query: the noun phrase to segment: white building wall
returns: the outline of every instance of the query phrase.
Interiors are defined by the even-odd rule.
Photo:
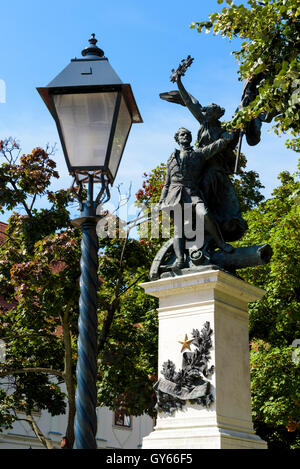
[[[152,432],[153,428],[153,419],[146,415],[139,417],[132,417],[132,423],[131,428],[121,427],[114,425],[114,412],[110,411],[107,407],[97,409],[98,428],[96,437],[98,448],[137,449],[141,447],[143,437]],[[0,432],[0,449],[41,449],[45,448],[38,440],[28,423],[24,421],[16,421],[13,426],[13,429],[6,429],[2,427],[3,432]],[[66,415],[61,415],[53,417],[46,411],[42,411],[39,413],[35,413],[34,416],[37,424],[44,435],[53,441],[55,448],[59,448],[66,429]],[[18,416],[22,419],[22,413]]]

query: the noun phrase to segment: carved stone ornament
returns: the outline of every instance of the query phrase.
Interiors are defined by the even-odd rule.
[[[184,352],[183,355],[182,369],[177,372],[175,368],[175,364],[170,360],[163,363],[161,374],[165,377],[159,379],[154,386],[157,398],[157,403],[156,407],[159,412],[163,412],[171,414],[178,409],[182,409],[187,402],[199,404],[208,408],[214,400],[213,394],[211,391],[211,383],[206,378],[210,377],[214,370],[214,366],[208,367],[208,362],[210,358],[210,350],[212,346],[211,337],[213,331],[210,327],[210,323],[206,321],[200,333],[197,328],[192,331],[192,340],[191,345],[194,345],[195,350],[190,352]]]

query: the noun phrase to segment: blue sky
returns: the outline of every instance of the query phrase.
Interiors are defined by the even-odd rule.
[[[238,41],[232,42],[210,34],[200,34],[189,28],[190,23],[207,19],[209,14],[221,8],[215,0],[198,1],[154,0],[148,2],[141,0],[111,1],[53,0],[47,3],[36,0],[16,0],[12,2],[3,2],[1,6],[1,22],[0,79],[6,83],[6,103],[0,103],[0,138],[14,136],[21,144],[24,152],[28,152],[34,147],[57,143],[57,152],[55,156],[61,177],[54,187],[68,187],[71,181],[65,165],[55,124],[36,90],[37,86],[44,86],[66,66],[72,58],[80,56],[81,51],[87,44],[91,33],[95,33],[100,45],[111,64],[124,83],[130,83],[144,122],[133,126],[121,163],[115,185],[122,183],[125,190],[132,181],[134,193],[140,188],[143,174],[167,159],[175,147],[173,136],[178,127],[185,126],[192,131],[195,139],[198,126],[186,108],[160,100],[159,93],[175,89],[169,79],[171,68],[176,68],[181,60],[189,54],[195,59],[184,80],[187,89],[204,105],[215,102],[226,108],[225,119],[230,119],[240,100],[242,85],[238,80],[236,62],[230,52],[238,48]],[[255,147],[249,147],[245,141],[242,149],[248,159],[248,168],[258,171],[262,182],[266,187],[264,192],[267,197],[276,185],[278,173],[285,169],[294,171],[297,164],[297,154],[284,148],[284,139],[267,132],[265,126],[262,143]]]

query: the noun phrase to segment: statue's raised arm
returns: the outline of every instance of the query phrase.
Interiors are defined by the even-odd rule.
[[[197,120],[202,124],[205,122],[205,116],[203,112],[203,108],[196,98],[195,98],[187,92],[183,84],[182,85],[181,77],[185,75],[185,73],[192,63],[194,59],[189,56],[185,59],[183,59],[177,69],[172,69],[172,73],[170,79],[172,83],[177,83],[179,94],[179,96],[177,91],[173,91],[166,93],[161,93],[160,96],[162,99],[186,106]]]

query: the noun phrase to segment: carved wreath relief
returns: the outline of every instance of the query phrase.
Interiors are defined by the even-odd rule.
[[[210,382],[205,379],[211,376],[214,370],[214,366],[208,367],[208,362],[210,358],[210,350],[212,346],[211,336],[213,331],[210,327],[210,323],[206,322],[200,333],[198,329],[192,330],[192,340],[187,340],[187,335],[182,343],[183,345],[181,352],[186,348],[190,349],[190,344],[195,346],[195,350],[190,352],[183,352],[182,369],[177,372],[175,369],[175,364],[170,360],[164,362],[161,373],[165,378],[160,378],[154,386],[157,398],[157,403],[156,407],[159,412],[163,412],[171,414],[177,409],[181,409],[187,402],[199,404],[208,408],[214,400]]]

